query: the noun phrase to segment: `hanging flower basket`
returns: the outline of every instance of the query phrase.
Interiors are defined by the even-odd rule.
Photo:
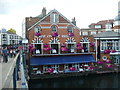
[[[105,49],[104,52],[105,54],[109,54],[110,52],[110,50]]]
[[[95,43],[91,42],[90,43],[90,47],[94,47],[95,45]]]
[[[75,71],[77,69],[74,67],[70,67],[69,70],[71,71]]]
[[[58,33],[56,32],[52,32],[51,36],[52,34],[52,37],[57,37],[58,35]]]
[[[61,47],[60,50],[63,51],[67,51],[69,50],[65,47]]]
[[[69,36],[71,37],[75,35],[71,32],[69,32],[68,35]]]
[[[117,51],[115,50],[111,50],[112,53],[115,53]]]
[[[42,34],[38,32],[37,32],[36,31],[35,36],[39,36],[38,37]]]
[[[103,62],[102,61],[98,61],[97,64],[103,64]]]

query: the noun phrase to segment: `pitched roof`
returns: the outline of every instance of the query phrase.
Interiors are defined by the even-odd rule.
[[[45,16],[41,19],[39,20],[27,29],[29,30],[39,23],[51,14],[51,13],[56,12],[57,13],[70,23],[70,24],[74,26],[79,30],[81,29],[76,26],[69,20],[59,12],[55,9],[54,9],[52,10]]]
[[[115,37],[119,37],[120,35],[120,33],[115,32],[111,31],[105,31],[107,32],[102,32],[98,34],[93,35],[94,38],[102,37],[100,38],[104,37],[103,38],[105,37],[106,39],[107,37],[110,38]]]
[[[98,25],[102,25],[102,29],[103,28],[107,27],[105,25],[108,23],[113,24],[114,20],[115,19],[110,19],[108,20],[103,20],[96,23],[91,23],[89,26],[90,29],[95,29],[95,27],[93,26]]]
[[[30,27],[41,19],[40,17],[26,17],[26,29],[30,28]]]

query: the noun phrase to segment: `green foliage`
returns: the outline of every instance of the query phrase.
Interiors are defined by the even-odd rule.
[[[16,35],[16,31],[14,29],[10,28],[7,32],[15,33]]]

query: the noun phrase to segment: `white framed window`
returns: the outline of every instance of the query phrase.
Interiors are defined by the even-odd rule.
[[[54,24],[52,27],[52,32],[57,32],[57,28]]]
[[[39,26],[35,26],[34,29],[35,34],[36,33],[41,31],[41,28]]]
[[[96,34],[96,32],[91,32],[91,36],[92,35]]]
[[[72,26],[68,26],[67,29],[68,32],[73,32],[73,27]]]
[[[55,23],[59,22],[59,18],[58,20],[59,15],[55,13],[52,13],[50,16],[50,21],[51,23]]]
[[[83,35],[88,35],[88,32],[82,32]]]
[[[95,28],[101,28],[103,26],[99,25],[95,25]]]

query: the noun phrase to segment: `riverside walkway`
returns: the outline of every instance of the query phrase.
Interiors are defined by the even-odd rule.
[[[3,63],[3,58],[4,57],[0,56],[0,62],[1,60],[0,65],[0,90],[3,88],[13,88],[13,74],[16,63],[19,53],[18,53],[15,58],[10,58],[9,56],[8,61],[7,63]],[[20,88],[20,81],[17,81],[16,88]]]

